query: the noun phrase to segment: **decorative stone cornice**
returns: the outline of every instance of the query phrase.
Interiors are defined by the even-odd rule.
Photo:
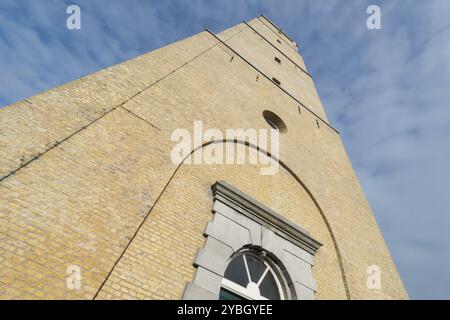
[[[238,212],[268,228],[282,237],[292,242],[313,255],[315,254],[322,244],[316,240],[312,238],[309,232],[279,214],[271,209],[260,203],[251,197],[245,194],[226,182],[222,181],[217,181],[212,187],[213,195],[215,201],[219,201],[230,207]]]

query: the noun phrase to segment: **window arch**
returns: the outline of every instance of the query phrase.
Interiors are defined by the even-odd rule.
[[[267,252],[261,250],[245,249],[232,257],[229,261],[222,280],[219,299],[224,300],[282,300],[288,298],[285,283],[280,270],[273,260],[268,257]]]

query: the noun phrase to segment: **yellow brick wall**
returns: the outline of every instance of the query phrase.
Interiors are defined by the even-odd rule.
[[[191,281],[194,271],[193,263],[197,249],[203,247],[205,239],[203,235],[207,222],[212,218],[212,194],[210,188],[217,180],[225,180],[310,231],[314,237],[320,239],[323,244],[315,259],[314,276],[318,284],[318,298],[336,299],[346,297],[335,250],[326,226],[312,200],[300,184],[284,168],[275,176],[261,176],[258,166],[224,165],[182,165],[174,176],[145,223],[108,280],[98,297],[104,299],[137,298],[166,298],[177,299],[181,298],[186,283]]]
[[[198,35],[35,96],[0,110],[0,295],[1,299],[20,298],[105,299],[180,298],[187,282],[191,281],[195,269],[192,265],[196,251],[204,245],[203,231],[211,217],[212,199],[209,187],[217,180],[225,180],[307,229],[318,240],[325,244],[318,250],[314,272],[318,287],[317,299],[347,298],[341,273],[345,273],[350,298],[408,298],[338,134],[323,123],[318,129],[315,116],[306,110],[298,111],[298,103],[237,56],[206,31]],[[282,168],[276,176],[262,177],[257,167],[249,165],[221,166],[199,166],[183,165],[178,169],[170,160],[172,130],[179,128],[192,129],[194,120],[202,120],[205,128],[269,128],[262,116],[263,110],[273,110],[287,123],[288,131],[280,137],[280,158],[290,171]],[[266,66],[263,55],[272,50],[268,44],[259,43],[257,52],[249,44],[261,40],[242,24],[221,34],[222,39],[266,70],[275,72],[274,66]],[[312,82],[303,81],[284,70],[286,88],[299,91],[296,96],[314,106],[321,106]],[[382,290],[372,291],[366,287],[366,268],[374,263],[382,269]],[[69,290],[66,286],[66,268],[71,265],[80,266],[82,274],[81,290]]]
[[[276,43],[272,46],[265,40],[259,34],[255,34],[254,31],[244,24],[237,34],[228,40],[227,44],[240,53],[243,57],[254,65],[271,79],[274,77],[280,81],[283,88],[290,93],[297,99],[321,117],[326,120],[326,115],[317,93],[312,79],[309,74],[302,71],[302,64],[297,61],[297,65],[293,63],[283,53],[294,50],[290,48],[282,50],[283,48]],[[275,56],[282,60],[280,64],[275,61]]]

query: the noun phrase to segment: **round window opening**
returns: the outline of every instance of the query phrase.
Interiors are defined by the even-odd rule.
[[[252,250],[248,250],[240,253],[231,259],[228,265],[223,278],[219,298],[221,300],[281,300],[286,299],[286,295],[281,274],[274,262],[266,256],[264,252],[257,252]]]
[[[263,116],[266,121],[273,129],[278,131],[281,133],[283,133],[287,131],[287,127],[283,120],[278,116],[274,113],[270,111],[266,110],[263,112]]]

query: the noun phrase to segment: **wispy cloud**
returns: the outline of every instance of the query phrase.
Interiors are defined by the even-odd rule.
[[[450,4],[447,0],[413,1],[377,1],[382,10],[382,30],[370,31],[366,28],[366,9],[370,2],[358,0],[212,1],[193,0],[187,1],[86,1],[5,1],[0,2],[0,106],[8,104],[201,31],[206,27],[218,31],[264,12],[280,25],[299,43],[306,62],[314,78],[330,119],[341,131],[347,149],[411,297],[416,298],[450,298],[450,237],[447,230],[450,226],[450,188],[446,185],[450,174],[449,120],[450,116],[450,29],[448,21]],[[82,7],[82,30],[70,31],[65,28],[66,6],[74,2]]]

